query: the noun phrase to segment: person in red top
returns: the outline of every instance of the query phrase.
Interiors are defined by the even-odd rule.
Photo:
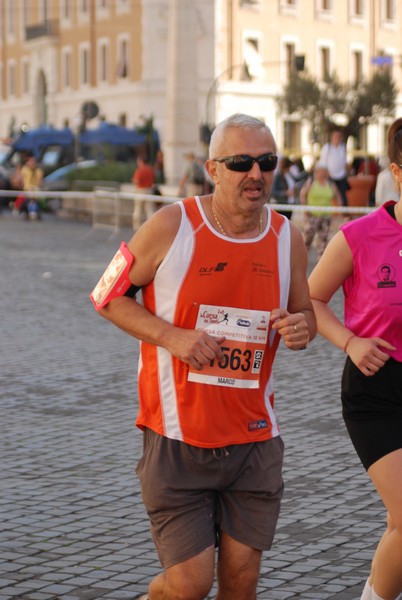
[[[136,193],[141,194],[152,194],[155,181],[154,171],[144,156],[138,156],[136,168],[132,177],[132,182],[136,188]],[[145,214],[145,219],[149,219],[155,211],[155,203],[151,200],[136,198],[134,202],[133,221],[133,230],[135,231],[139,228],[143,221],[143,211]]]
[[[274,400],[272,368],[277,345],[281,339],[290,350],[303,350],[315,334],[315,320],[306,279],[307,253],[299,230],[267,204],[277,163],[276,145],[270,129],[260,119],[238,113],[219,124],[213,132],[206,167],[215,187],[213,193],[198,197],[190,197],[162,207],[138,231],[108,268],[90,297],[101,315],[140,341],[138,426],[144,433],[144,451],[137,468],[153,538],[164,570],[152,580],[143,599],[156,600],[201,600],[209,595],[214,581],[217,544],[218,598],[234,600],[255,600],[262,553],[271,547],[283,492],[282,468],[283,444],[273,410]],[[134,297],[141,288],[141,303]]]

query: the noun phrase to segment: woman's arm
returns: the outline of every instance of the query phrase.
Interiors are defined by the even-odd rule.
[[[348,354],[356,366],[367,376],[372,375],[382,367],[389,358],[388,354],[380,350],[380,346],[389,349],[394,349],[388,342],[379,338],[363,338],[356,335],[342,323],[329,306],[329,302],[334,294],[348,277],[353,274],[353,262],[352,253],[342,232],[338,232],[328,245],[324,253],[311,274],[309,279],[310,293],[316,316],[318,332],[336,346]]]

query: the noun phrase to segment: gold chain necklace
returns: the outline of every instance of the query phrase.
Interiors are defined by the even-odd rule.
[[[213,201],[211,201],[211,205],[213,216],[220,232],[225,236],[227,237],[227,234],[223,228],[216,214]],[[260,213],[259,224],[259,231],[258,235],[260,236],[263,230],[263,225],[262,212]]]

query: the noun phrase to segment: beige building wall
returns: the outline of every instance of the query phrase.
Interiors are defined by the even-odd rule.
[[[402,12],[398,2],[389,0],[217,0],[217,10],[218,15],[216,36],[218,52],[217,65],[218,78],[210,95],[208,112],[212,122],[218,121],[237,110],[244,110],[262,118],[271,126],[280,148],[293,145],[305,150],[313,148],[308,123],[300,123],[297,117],[280,114],[275,100],[288,80],[291,56],[304,55],[306,70],[320,81],[324,80],[325,72],[336,73],[341,81],[353,83],[369,76],[380,67],[372,63],[372,58],[385,55],[393,58],[392,66],[381,68],[390,68],[399,90],[397,115],[402,114],[402,38],[401,34]],[[367,125],[364,141],[372,152],[379,153],[384,152],[385,134],[390,119],[380,118],[378,124]],[[341,125],[343,116],[337,116]]]
[[[102,100],[106,101],[106,107],[114,121],[130,116],[128,95],[133,92],[142,75],[142,16],[141,3],[128,0],[61,0],[57,1],[33,0],[0,0],[1,18],[1,88],[0,127],[1,135],[11,118],[15,118],[19,126],[24,121],[35,127],[44,121],[59,127],[68,122],[72,125],[80,116],[80,109],[84,101],[98,101],[102,110]]]

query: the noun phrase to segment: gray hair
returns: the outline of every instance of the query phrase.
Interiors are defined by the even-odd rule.
[[[218,124],[214,130],[211,136],[209,148],[209,157],[213,157],[217,150],[222,143],[224,135],[228,129],[232,128],[247,129],[265,129],[267,133],[273,137],[271,130],[263,121],[250,115],[239,113],[235,113],[225,119]]]

